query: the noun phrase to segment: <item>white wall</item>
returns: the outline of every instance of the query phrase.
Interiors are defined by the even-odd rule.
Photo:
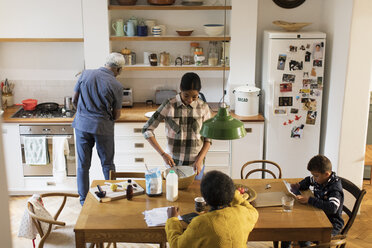
[[[0,135],[0,190],[0,199],[1,197],[0,206],[0,221],[1,225],[0,230],[0,235],[1,247],[7,247],[11,248],[12,246],[11,235],[10,225],[9,204],[9,199],[8,192],[7,181],[4,163],[3,145],[2,140],[2,135]],[[0,122],[0,130],[2,130],[1,127],[1,119]]]
[[[339,162],[340,140],[344,102],[344,98],[346,83],[346,75],[348,60],[348,54],[353,2],[352,0],[326,0],[322,9],[322,23],[320,30],[327,34],[327,47],[325,61],[325,69],[323,97],[322,127],[321,132],[321,140],[320,147],[321,153],[327,156],[332,161],[334,170],[338,172]]]
[[[372,34],[371,30],[372,16],[372,1],[368,0],[355,0],[354,2],[351,29],[351,34],[349,54],[349,61],[347,69],[346,85],[345,92],[341,131],[339,158],[339,167],[338,171],[340,176],[345,176],[359,186],[362,186],[362,179],[367,125],[369,105],[369,86],[371,79],[372,51],[370,47],[372,43]]]

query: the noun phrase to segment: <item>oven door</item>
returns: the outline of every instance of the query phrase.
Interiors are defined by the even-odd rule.
[[[26,177],[53,177],[53,137],[58,135],[21,135],[21,149],[22,157],[23,175]],[[28,136],[41,136],[46,137],[47,147],[48,147],[47,152],[49,155],[49,163],[42,165],[31,165],[26,163],[24,143],[24,137]],[[66,164],[66,170],[67,176],[76,176],[76,161],[75,152],[74,135],[60,135],[67,138],[68,144],[68,153],[64,155]]]

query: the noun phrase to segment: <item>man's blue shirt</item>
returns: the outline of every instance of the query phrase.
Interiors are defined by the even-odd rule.
[[[84,70],[75,86],[74,91],[79,93],[79,97],[76,116],[72,124],[73,127],[81,131],[101,135],[114,135],[114,123],[113,110],[122,108],[123,86],[116,79],[113,72],[105,67],[102,67],[94,70]]]

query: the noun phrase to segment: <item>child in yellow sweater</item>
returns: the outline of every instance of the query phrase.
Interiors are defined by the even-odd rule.
[[[203,178],[201,182],[201,192],[206,202],[210,207],[210,211],[193,219],[185,231],[177,217],[179,214],[179,209],[174,207],[168,208],[168,219],[165,227],[167,238],[171,248],[187,248],[191,247],[196,248],[201,247],[206,248],[210,247],[217,248],[227,247],[242,248],[246,248],[248,237],[258,219],[258,212],[250,203],[242,198],[239,192],[235,190],[234,184],[230,177],[223,173],[218,171],[209,171]]]

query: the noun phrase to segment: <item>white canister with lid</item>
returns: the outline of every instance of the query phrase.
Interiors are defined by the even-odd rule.
[[[252,86],[241,86],[234,89],[233,92],[235,95],[235,114],[241,116],[253,116],[258,115],[259,105],[259,95],[260,89],[256,87]]]

